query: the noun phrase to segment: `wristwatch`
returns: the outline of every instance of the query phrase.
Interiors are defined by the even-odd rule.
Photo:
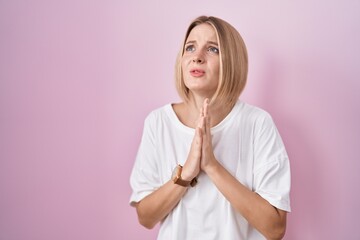
[[[177,184],[184,187],[188,187],[189,186],[194,187],[196,185],[197,181],[196,177],[190,181],[183,180],[181,177],[182,170],[182,166],[180,165],[181,164],[177,165],[173,171],[172,178],[174,184]]]

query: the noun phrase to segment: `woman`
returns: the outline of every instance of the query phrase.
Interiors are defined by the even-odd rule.
[[[145,122],[143,135],[130,181],[133,191],[130,201],[132,206],[136,207],[139,221],[144,227],[151,228],[161,221],[158,239],[170,240],[205,239],[244,239],[248,240],[259,239],[280,239],[285,235],[286,215],[290,210],[289,194],[290,188],[290,169],[287,154],[278,132],[269,114],[259,108],[246,104],[238,99],[246,83],[248,64],[246,47],[239,33],[228,23],[218,18],[201,16],[193,21],[188,28],[183,46],[177,60],[176,87],[184,102],[173,104],[169,104],[150,113]]]

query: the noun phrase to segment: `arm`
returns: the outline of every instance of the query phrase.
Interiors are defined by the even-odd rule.
[[[250,190],[242,184],[234,177],[218,162],[213,153],[210,129],[210,118],[208,115],[208,101],[205,101],[204,106],[204,115],[205,119],[203,123],[204,127],[202,130],[202,145],[201,168],[209,177],[219,190],[237,211],[254,227],[268,239],[280,239],[284,236],[286,227],[286,212],[276,208],[258,194]]]
[[[170,180],[158,189],[147,196],[144,199],[137,203],[135,205],[137,212],[138,217],[140,224],[147,228],[153,228],[156,224],[167,216],[171,212],[181,199],[186,192],[187,188],[176,184],[171,180]],[[183,168],[182,177],[185,180],[190,180],[197,176],[200,170],[201,143],[201,133],[200,126],[195,130],[195,135],[191,147],[188,158]]]
[[[135,205],[137,212],[138,217],[140,224],[147,228],[151,229],[160,221],[165,218],[168,214],[177,204],[185,193],[187,188],[176,184],[175,185],[171,179],[161,187],[146,197]]]
[[[243,185],[234,177],[216,160],[214,160],[212,165],[207,167],[205,170],[206,173],[214,183],[222,194],[223,194],[236,210],[241,213],[244,218],[268,239],[282,239],[285,233],[286,225],[286,212],[278,209],[274,207],[268,202],[256,193],[250,190]]]

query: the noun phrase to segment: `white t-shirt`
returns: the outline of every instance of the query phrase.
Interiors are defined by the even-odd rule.
[[[290,201],[289,197],[290,185],[290,169],[288,157],[283,143],[270,115],[263,110],[245,103],[239,100],[224,120],[216,126],[211,129],[214,154],[217,160],[234,176],[244,185],[260,195],[275,207],[290,212]],[[252,240],[265,239],[256,229],[252,227],[242,215],[234,209],[205,173],[201,171],[196,187],[190,187],[177,205],[162,222],[157,240],[216,240],[220,239],[233,240]],[[179,164],[183,165],[187,158],[195,131],[180,122],[170,104],[169,104],[150,113],[145,122],[142,139],[130,180],[133,191],[130,199],[130,203],[138,202],[170,180],[174,168]]]

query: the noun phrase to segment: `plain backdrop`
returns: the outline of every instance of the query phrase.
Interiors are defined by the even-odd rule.
[[[285,239],[304,240],[334,239],[360,239],[360,234],[358,217],[360,213],[359,171],[360,113],[359,102],[360,78],[360,0],[249,1],[235,0],[213,1],[178,1],[156,0],[150,1],[80,0],[0,0],[0,240],[116,240],[156,239],[158,227],[149,231],[138,224],[135,211],[128,203],[131,192],[129,178],[142,132],[144,118],[152,110],[179,99],[174,86],[174,62],[188,25],[195,17],[203,14],[217,16],[231,23],[242,35],[248,48],[250,66],[247,86],[242,96],[242,100],[265,109],[273,116],[289,153],[292,171],[292,187],[291,196],[292,212],[288,216],[288,225]]]

